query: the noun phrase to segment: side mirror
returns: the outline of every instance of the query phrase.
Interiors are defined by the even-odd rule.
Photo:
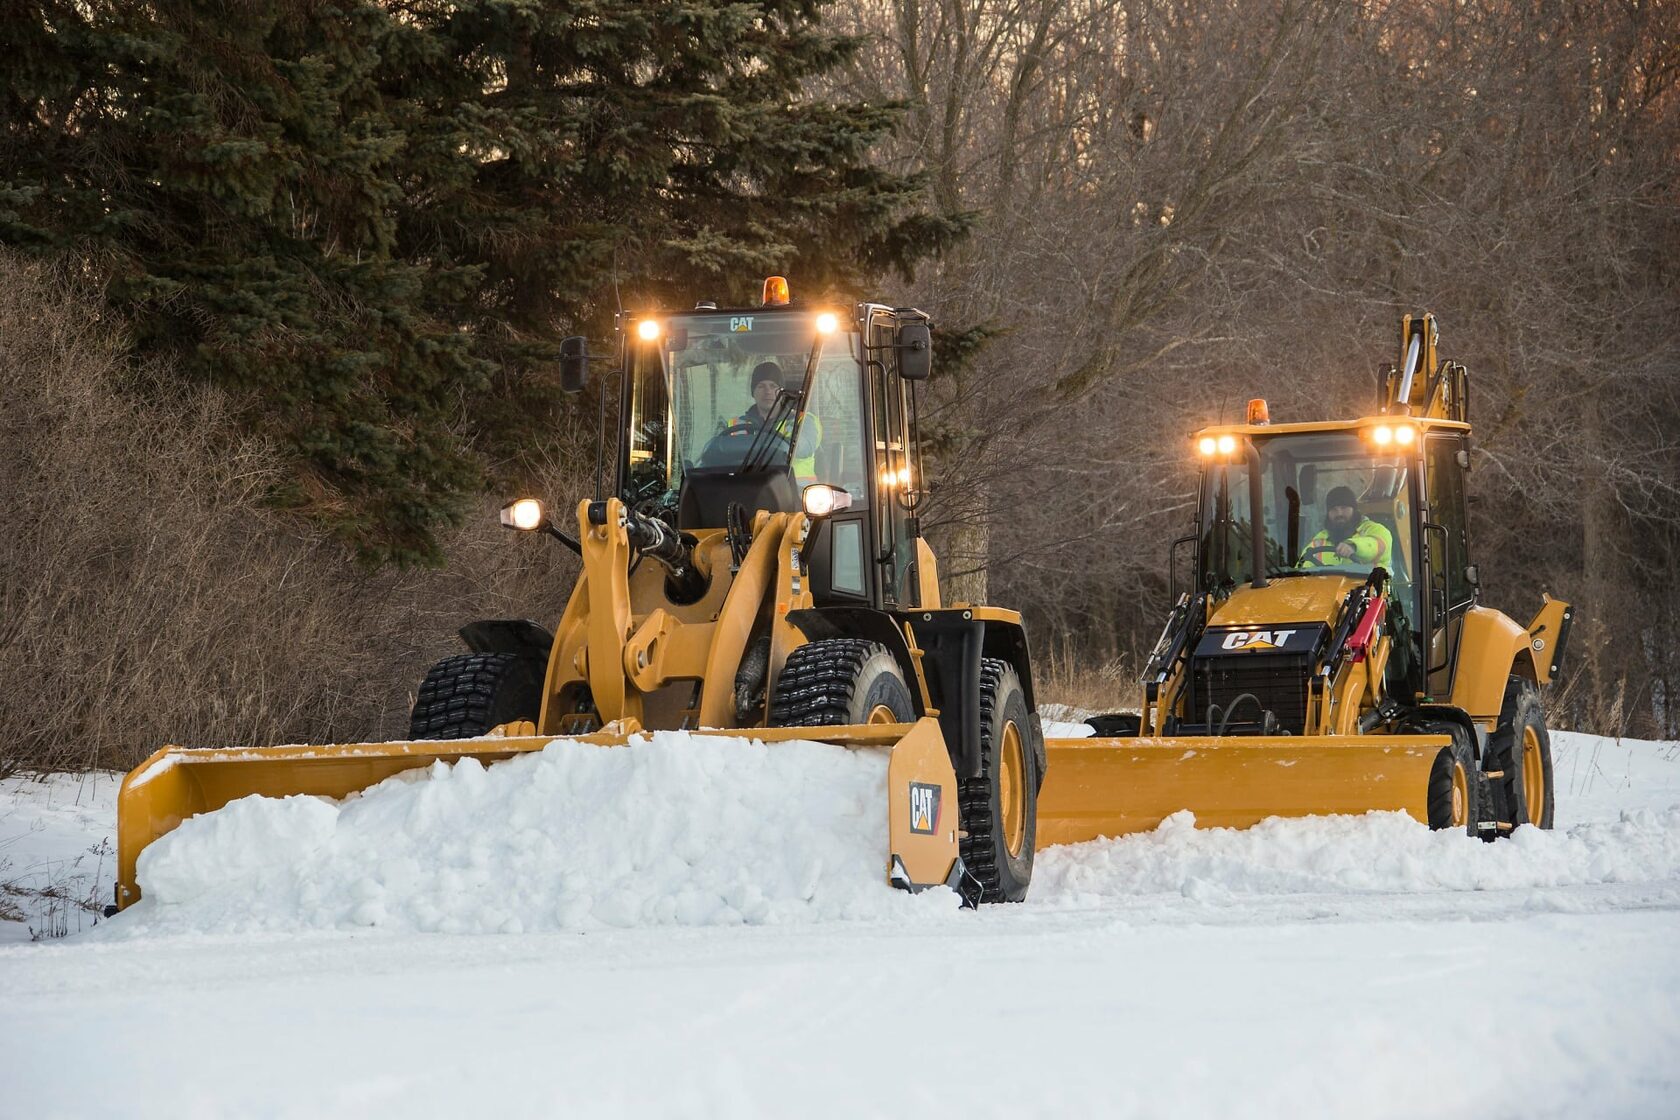
[[[1377,398],[1379,412],[1386,411],[1388,400],[1388,385],[1397,372],[1395,365],[1391,362],[1383,362],[1378,365],[1376,376]]]
[[[1479,569],[1477,565],[1472,564],[1467,566],[1464,570],[1465,579],[1468,584],[1473,587],[1479,587]]]
[[[926,321],[914,321],[905,323],[899,327],[896,347],[899,373],[904,380],[919,381],[928,379],[931,373],[932,356],[931,351],[931,329]]]
[[[570,336],[562,340],[560,347],[560,383],[562,391],[568,393],[577,393],[584,387],[587,376],[587,367],[589,358],[586,339],[581,336]]]

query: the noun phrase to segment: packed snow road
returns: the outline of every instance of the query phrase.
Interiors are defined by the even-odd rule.
[[[678,736],[632,760],[628,751],[420,775],[334,807],[311,801],[248,803],[198,821],[156,846],[145,902],[92,930],[42,898],[109,893],[112,787],[65,780],[0,785],[0,879],[23,890],[3,896],[39,929],[72,934],[30,945],[24,923],[1,924],[0,1073],[6,1115],[363,1116],[551,1115],[1071,1115],[1674,1116],[1680,1079],[1680,745],[1557,737],[1558,828],[1487,846],[1388,815],[1271,822],[1249,832],[1196,831],[1177,818],[1154,833],[1042,853],[1028,905],[959,913],[939,895],[902,896],[880,885],[870,759],[819,746],[690,753]],[[688,790],[689,827],[676,832],[669,812],[677,787]],[[542,809],[565,793],[589,807],[565,821]]]

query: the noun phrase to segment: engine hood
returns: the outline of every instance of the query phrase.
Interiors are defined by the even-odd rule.
[[[1333,627],[1348,593],[1366,581],[1362,578],[1326,574],[1275,579],[1264,588],[1258,589],[1246,584],[1235,589],[1230,596],[1216,607],[1208,622],[1210,628],[1238,627],[1250,629],[1283,625],[1321,623]]]

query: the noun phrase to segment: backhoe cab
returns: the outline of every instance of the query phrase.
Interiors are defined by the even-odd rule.
[[[613,485],[562,517],[531,497],[503,507],[503,526],[548,533],[579,553],[584,568],[554,630],[524,619],[482,620],[460,630],[469,651],[437,662],[417,691],[409,742],[332,747],[210,751],[161,750],[127,778],[119,807],[119,906],[136,900],[138,851],[187,817],[248,793],[346,795],[401,770],[466,756],[494,762],[568,738],[582,745],[624,745],[644,730],[745,731],[764,741],[814,739],[888,751],[882,866],[890,882],[910,890],[949,884],[973,902],[1024,898],[1036,847],[1034,804],[1045,762],[1024,629],[1012,610],[940,602],[935,558],[917,528],[919,482],[914,384],[930,375],[930,323],[922,312],[867,302],[850,308],[794,304],[784,279],[772,277],[760,306],[620,314],[617,325],[620,396]],[[561,346],[562,386],[581,389],[589,374],[588,345],[574,337]]]
[[[1436,827],[1458,827],[1492,838],[1523,822],[1549,828],[1552,814],[1551,760],[1537,689],[1557,674],[1572,617],[1568,604],[1548,598],[1526,628],[1478,602],[1479,580],[1469,547],[1465,481],[1470,462],[1466,372],[1458,364],[1436,362],[1434,317],[1423,315],[1402,322],[1402,366],[1385,373],[1380,413],[1351,421],[1271,424],[1265,401],[1251,401],[1245,424],[1206,428],[1192,438],[1201,466],[1196,532],[1174,544],[1193,551],[1193,585],[1180,596],[1144,671],[1144,709],[1092,720],[1100,738],[1050,743],[1050,774],[1040,812],[1045,843],[1150,827],[1174,810],[1192,808],[1201,824],[1247,826],[1266,816],[1400,809]]]

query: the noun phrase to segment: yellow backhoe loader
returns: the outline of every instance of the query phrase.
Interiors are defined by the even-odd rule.
[[[487,620],[460,630],[468,651],[437,663],[419,687],[408,741],[351,745],[208,749],[162,748],[127,777],[120,792],[117,907],[138,901],[137,861],[142,849],[185,819],[250,794],[346,796],[409,768],[472,757],[488,764],[559,744],[623,746],[641,730],[682,729],[774,741],[813,739],[890,752],[882,816],[882,867],[890,883],[910,890],[949,884],[972,902],[1020,900],[1028,889],[1035,846],[1034,802],[1045,762],[1024,629],[1011,610],[940,603],[935,557],[919,533],[920,476],[914,387],[931,371],[931,325],[923,312],[871,303],[845,308],[792,303],[784,279],[770,278],[760,306],[619,315],[620,403],[614,486],[577,505],[571,534],[534,498],[503,507],[504,526],[549,534],[582,557],[582,573],[553,632],[530,620]],[[585,340],[572,337],[561,348],[561,383],[572,392],[584,386],[590,358]]]
[[[1549,596],[1526,627],[1478,602],[1479,576],[1468,545],[1465,476],[1469,469],[1468,376],[1462,364],[1436,361],[1436,321],[1427,314],[1402,319],[1400,364],[1384,371],[1379,414],[1352,421],[1271,424],[1264,400],[1250,401],[1245,424],[1205,428],[1192,438],[1202,463],[1196,531],[1173,545],[1193,555],[1194,582],[1177,600],[1143,674],[1143,709],[1093,718],[1094,738],[1050,740],[1036,833],[1041,846],[1150,830],[1175,811],[1192,810],[1200,827],[1248,827],[1267,817],[1400,810],[1435,828],[1459,828],[1491,840],[1522,822],[1549,829],[1553,814],[1552,761],[1539,692],[1559,671],[1574,612]]]

